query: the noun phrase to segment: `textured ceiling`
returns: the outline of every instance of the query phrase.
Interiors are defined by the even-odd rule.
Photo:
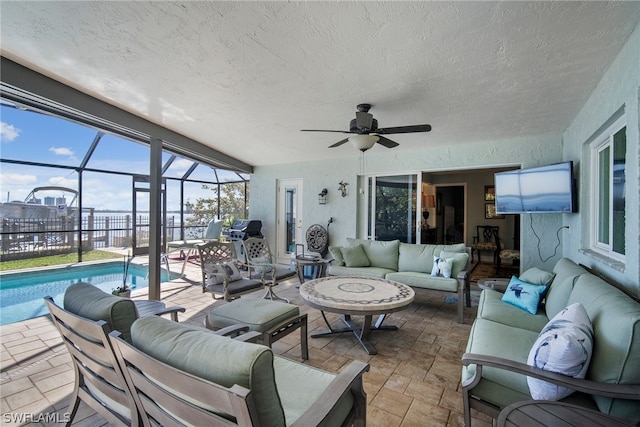
[[[640,2],[195,2],[1,2],[1,55],[256,166],[260,165],[359,155],[350,144],[328,150],[329,145],[343,138],[342,134],[298,132],[305,128],[347,130],[358,103],[373,103],[372,113],[382,127],[429,123],[434,127],[430,133],[390,136],[401,145],[398,150],[562,132],[569,125],[640,20]],[[383,152],[388,149],[377,145],[372,150]]]

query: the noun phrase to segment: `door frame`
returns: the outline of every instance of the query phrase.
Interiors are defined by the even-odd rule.
[[[295,188],[295,199],[292,206],[295,215],[294,222],[294,235],[293,239],[297,245],[299,243],[304,244],[303,223],[303,178],[291,178],[289,179],[278,179],[277,182],[276,233],[274,257],[276,257],[276,262],[280,264],[289,264],[291,261],[290,256],[291,252],[286,249],[283,245],[287,240],[287,220],[285,217],[287,209],[286,203],[287,199],[285,191],[286,188]]]
[[[364,176],[364,183],[363,187],[365,196],[365,203],[363,215],[364,219],[364,225],[361,238],[372,240],[376,240],[377,234],[375,229],[376,223],[376,199],[372,196],[372,192],[375,196],[376,185],[377,179],[392,176],[408,176],[410,175],[415,177],[416,194],[415,207],[415,217],[412,223],[415,224],[415,236],[416,242],[421,242],[421,237],[422,223],[423,219],[422,214],[422,198],[417,196],[422,192],[422,172],[418,171],[406,171],[401,172],[378,174],[368,174]]]

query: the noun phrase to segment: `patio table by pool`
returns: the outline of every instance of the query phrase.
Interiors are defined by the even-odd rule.
[[[397,330],[397,326],[381,325],[388,314],[403,309],[413,301],[415,294],[412,288],[403,284],[383,279],[358,277],[334,276],[307,281],[300,286],[300,296],[308,305],[321,311],[329,332],[311,334],[312,338],[328,336],[351,331],[370,355],[378,354],[369,339],[370,332],[380,330]],[[331,327],[325,315],[325,311],[342,314],[342,319],[348,328],[335,329]],[[350,319],[352,315],[364,316],[363,324],[359,326]],[[376,322],[372,326],[372,318],[375,314],[379,316]]]

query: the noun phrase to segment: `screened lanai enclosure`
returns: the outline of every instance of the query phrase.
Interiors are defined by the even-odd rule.
[[[112,248],[125,249],[133,255],[148,253],[150,241],[151,205],[154,194],[159,197],[160,250],[165,252],[168,241],[200,237],[211,219],[222,219],[227,229],[236,218],[248,218],[249,173],[239,169],[209,162],[205,156],[188,156],[179,149],[172,150],[170,141],[161,141],[159,153],[161,166],[158,172],[158,191],[152,192],[153,148],[148,136],[108,123],[95,122],[59,105],[29,96],[3,84],[0,108],[2,125],[1,166],[1,205],[2,223],[0,256],[3,261],[66,253],[77,253],[79,262],[87,251]]]

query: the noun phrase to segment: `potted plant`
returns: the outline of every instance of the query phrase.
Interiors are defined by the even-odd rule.
[[[128,285],[124,284],[121,286],[119,286],[113,289],[112,290],[112,294],[116,296],[124,297],[129,298],[131,294],[131,291]]]

